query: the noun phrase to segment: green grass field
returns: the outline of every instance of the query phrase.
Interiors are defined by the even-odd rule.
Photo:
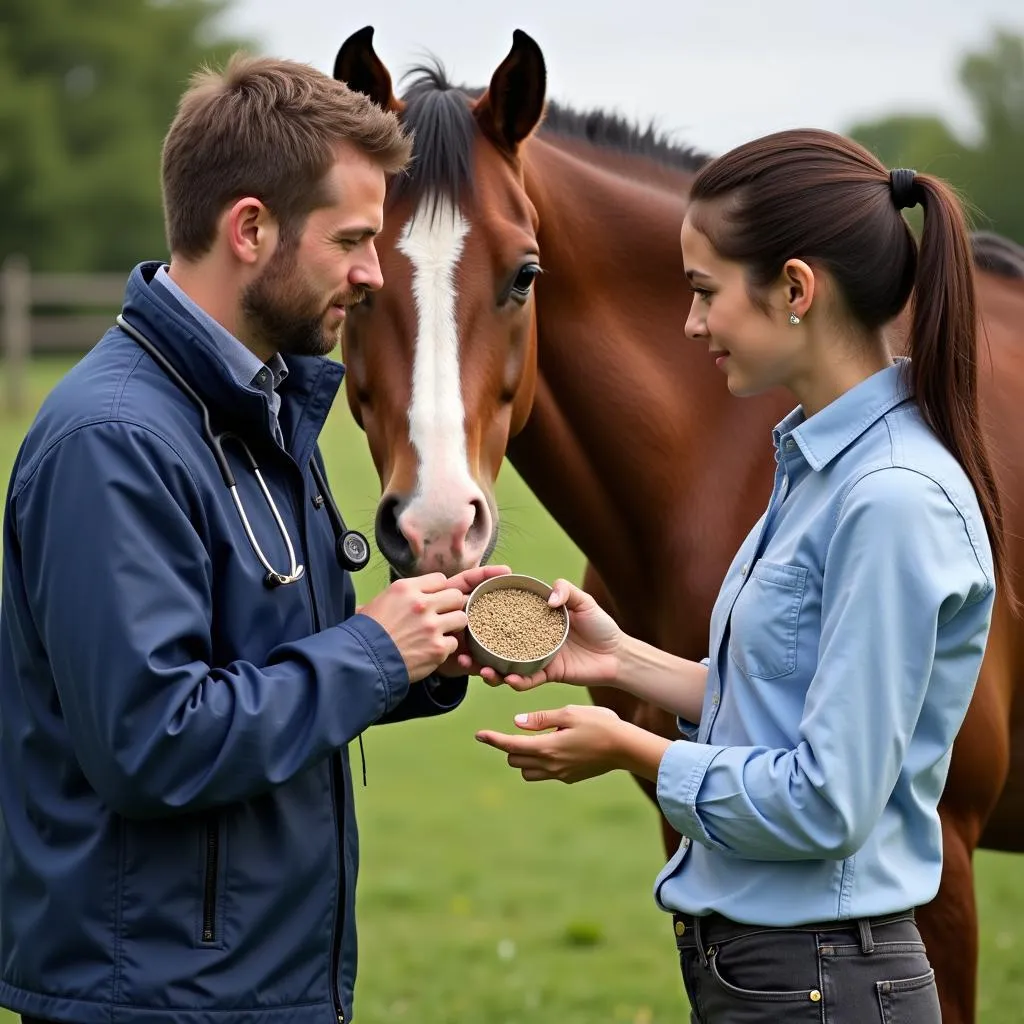
[[[654,811],[629,778],[618,774],[575,786],[523,783],[497,752],[474,741],[474,730],[485,725],[509,730],[514,712],[586,699],[570,687],[552,687],[524,695],[491,690],[476,680],[466,703],[457,712],[431,722],[413,722],[371,730],[366,739],[368,786],[357,790],[363,850],[359,897],[360,973],[356,996],[358,1024],[569,1024],[681,1022],[688,1018],[668,919],[653,906],[650,887],[663,862]],[[1024,859],[980,852],[976,858],[982,930],[981,1024],[1011,1024],[1022,1019],[1024,1000]],[[499,499],[508,528],[498,556],[516,569],[550,579],[560,574],[578,579],[583,558],[540,507],[508,465],[499,483]],[[363,440],[340,400],[324,435],[324,449],[332,485],[345,517],[370,535],[378,484]],[[0,416],[0,470],[5,484],[28,419]],[[52,363],[33,367],[33,408],[68,364]],[[385,583],[384,566],[374,565],[358,580],[361,600]]]

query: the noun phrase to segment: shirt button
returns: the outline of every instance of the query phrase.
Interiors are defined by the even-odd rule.
[[[720,701],[720,697],[718,693],[715,693],[712,698],[712,704],[716,707]]]
[[[690,844],[690,840],[689,837],[683,837],[681,842],[681,846],[684,850],[688,848]]]
[[[675,925],[675,932],[677,936],[681,937],[685,934],[686,928],[685,924],[681,921],[677,921]]]
[[[258,382],[261,384],[265,383],[267,379],[267,370],[262,370],[258,373],[257,378]]]
[[[795,446],[795,442],[793,439],[789,439],[786,441],[785,448],[788,452],[789,451],[793,450]]]
[[[744,563],[741,568],[741,576],[746,576],[748,569],[748,563]]]

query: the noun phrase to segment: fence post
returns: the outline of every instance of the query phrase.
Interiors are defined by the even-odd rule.
[[[0,295],[3,307],[2,342],[3,346],[3,361],[7,382],[6,395],[8,411],[17,415],[24,407],[27,362],[30,344],[30,319],[31,309],[30,276],[28,260],[20,254],[11,254],[7,258],[0,273]]]

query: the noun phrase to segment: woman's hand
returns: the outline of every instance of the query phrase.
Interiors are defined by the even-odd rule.
[[[507,753],[509,766],[520,769],[525,781],[557,780],[566,783],[572,783],[602,775],[618,766],[619,734],[626,724],[612,711],[606,707],[570,705],[562,708],[516,715],[515,722],[522,729],[537,733],[533,735],[512,735],[486,730],[476,733],[476,739]],[[556,732],[540,732],[552,728]]]
[[[529,690],[551,680],[580,685],[595,685],[608,684],[615,679],[618,668],[618,653],[623,634],[613,619],[597,603],[593,597],[564,579],[557,579],[547,603],[553,607],[564,606],[568,608],[570,628],[566,642],[547,668],[527,677],[517,675],[501,676],[491,668],[476,665],[468,654],[458,656],[463,671],[479,675],[490,685],[495,686],[504,683],[519,691]]]
[[[524,781],[555,780],[572,783],[598,776],[615,769],[622,769],[653,782],[657,781],[661,761],[672,742],[623,720],[607,707],[570,705],[562,708],[515,715],[516,726],[535,735],[507,734],[486,730],[476,733],[477,740],[507,753],[509,766],[520,769]],[[541,732],[553,728],[555,732]]]

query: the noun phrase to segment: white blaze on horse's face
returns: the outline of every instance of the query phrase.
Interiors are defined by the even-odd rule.
[[[399,528],[409,543],[420,571],[446,571],[452,567],[477,563],[490,538],[490,514],[484,495],[474,480],[468,464],[459,353],[460,347],[457,317],[457,271],[470,225],[448,199],[426,196],[404,228],[397,247],[410,260],[417,319],[409,413],[409,438],[418,458],[416,491],[398,519]]]

